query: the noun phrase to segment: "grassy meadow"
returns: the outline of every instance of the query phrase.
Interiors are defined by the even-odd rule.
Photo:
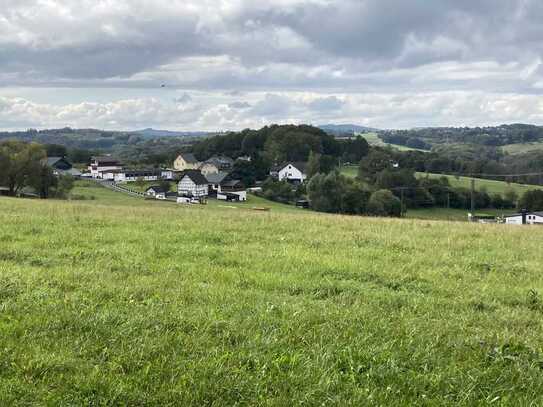
[[[147,201],[104,190],[97,196],[96,187],[78,185],[78,191],[96,199],[80,201],[47,201],[0,198],[0,405],[342,405],[539,405],[543,403],[543,280],[541,272],[543,228],[427,221],[378,219],[283,211],[257,212],[227,205],[187,206]]]
[[[515,144],[511,144],[501,147],[503,151],[509,154],[521,154],[529,152],[543,150],[543,142],[538,142],[523,143]]]
[[[412,148],[406,146],[388,143],[384,142],[381,138],[380,139],[377,133],[362,133],[361,136],[366,139],[366,140],[370,145],[374,146],[385,147],[389,146],[398,150],[403,151],[426,151]]]
[[[419,178],[429,177],[434,178],[446,177],[452,187],[456,187],[471,188],[471,179],[475,179],[475,187],[477,190],[484,189],[491,194],[496,193],[503,194],[509,190],[513,190],[520,196],[527,191],[535,189],[541,189],[541,186],[515,183],[509,183],[504,181],[492,180],[478,178],[430,173],[419,172],[415,174]],[[356,177],[358,173],[358,167],[354,165],[341,167],[341,173],[347,176]]]
[[[515,183],[509,183],[502,181],[459,176],[425,173],[420,172],[415,175],[420,178],[426,177],[435,178],[446,177],[452,187],[456,187],[471,188],[471,179],[475,179],[475,187],[477,190],[484,189],[490,194],[496,193],[502,195],[509,190],[513,190],[520,196],[527,191],[541,188],[540,186]]]

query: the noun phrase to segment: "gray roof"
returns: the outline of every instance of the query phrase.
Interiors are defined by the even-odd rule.
[[[208,183],[213,184],[219,184],[227,177],[228,173],[224,172],[217,172],[219,173],[215,173],[206,175],[206,176]]]
[[[225,187],[229,187],[233,188],[237,186],[242,183],[241,182],[240,180],[230,180],[222,183],[221,186]]]
[[[48,166],[52,166],[58,162],[58,161],[63,160],[63,157],[48,157],[47,160],[47,164]]]
[[[208,180],[206,178],[200,171],[196,170],[185,170],[181,175],[180,180],[181,180],[186,176],[188,176],[195,184],[200,185],[206,185],[208,184]]]
[[[146,192],[152,189],[154,192],[159,193],[163,193],[168,192],[168,190],[164,188],[159,185],[152,185],[146,189]]]
[[[182,153],[178,155],[181,156],[184,160],[186,162],[190,164],[194,164],[199,162],[196,158],[192,153]]]

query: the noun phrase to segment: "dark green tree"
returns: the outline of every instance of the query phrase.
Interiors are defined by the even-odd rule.
[[[368,204],[368,213],[375,216],[393,216],[397,217],[401,216],[402,210],[400,201],[391,191],[387,190],[380,190],[373,193],[370,198]]]
[[[518,209],[521,210],[525,209],[531,212],[536,211],[543,211],[543,190],[531,190],[524,193],[520,199],[517,206]]]

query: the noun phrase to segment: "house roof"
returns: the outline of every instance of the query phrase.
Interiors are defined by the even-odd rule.
[[[234,164],[234,160],[226,156],[212,156],[212,157],[208,159],[205,163],[212,164],[219,166],[223,166],[226,165],[230,166]]]
[[[222,182],[221,185],[223,187],[228,187],[233,188],[238,186],[242,182],[239,180],[227,180],[229,181]]]
[[[224,172],[217,172],[219,173],[215,173],[206,175],[206,180],[207,178],[208,183],[213,184],[219,184],[224,181],[224,180],[228,175],[228,173]]]
[[[183,172],[180,178],[181,181],[185,176],[188,176],[195,184],[200,185],[206,185],[208,184],[208,180],[206,178],[200,171],[196,170],[187,170]]]
[[[191,164],[195,164],[199,162],[196,158],[192,153],[183,153],[179,154],[178,158],[181,157],[187,163]]]
[[[280,167],[280,169],[284,169],[286,166],[291,165],[297,169],[304,173],[306,172],[307,164],[307,162],[288,162],[286,163]]]
[[[152,185],[146,189],[146,192],[152,189],[153,190],[157,193],[164,193],[168,192],[168,190],[164,188],[159,185]]]
[[[62,157],[47,157],[46,162],[48,166],[52,166],[56,164],[58,162],[65,159]]]

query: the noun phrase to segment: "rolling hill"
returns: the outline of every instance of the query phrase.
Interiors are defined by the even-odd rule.
[[[95,200],[65,202],[0,198],[0,338],[0,405],[99,405],[372,405],[476,405],[496,402],[513,405],[543,404],[542,348],[543,279],[541,275],[543,230],[533,228],[325,215],[308,212],[258,212],[222,206],[190,207],[144,201],[85,186],[76,191]]]

